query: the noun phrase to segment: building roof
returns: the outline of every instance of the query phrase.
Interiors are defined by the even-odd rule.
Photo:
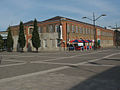
[[[64,20],[76,22],[81,23],[87,25],[93,26],[93,24],[91,24],[83,22],[76,20],[64,17],[58,16],[52,18],[39,22],[40,23],[49,22],[53,21],[57,21]],[[100,28],[107,29],[106,27],[97,26],[96,24],[96,26]],[[110,28],[109,30],[111,30]]]
[[[91,24],[83,22],[76,20],[64,17],[60,16],[57,16],[43,21],[38,21],[38,23],[42,23],[56,21],[64,20],[76,22],[88,25],[93,26],[93,24]],[[24,23],[22,24],[26,25],[33,25],[33,22],[35,21],[32,20]],[[100,26],[96,26],[100,28],[107,29],[105,28]],[[15,26],[11,26],[11,27],[15,27],[20,25],[16,25]],[[109,30],[111,30],[110,28]]]

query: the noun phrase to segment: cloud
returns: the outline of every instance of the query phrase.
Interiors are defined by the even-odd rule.
[[[26,20],[33,19],[35,17],[37,18],[41,16],[41,15],[45,17],[50,17],[51,15],[62,14],[67,16],[71,16],[79,20],[79,17],[85,16],[92,17],[92,12],[95,12],[95,14],[99,14],[103,13],[107,14],[107,18],[106,18],[109,22],[109,23],[118,19],[115,18],[119,18],[120,14],[119,12],[119,8],[117,8],[117,4],[115,7],[115,3],[112,3],[115,1],[105,0],[72,0],[63,0],[59,1],[55,0],[0,0],[0,19],[0,28],[4,29],[6,27],[10,24],[16,24],[21,20],[25,21]],[[106,24],[107,26],[107,21]],[[101,19],[100,21],[102,21]],[[87,22],[89,22],[88,20]]]
[[[78,3],[84,3],[84,5],[87,5],[85,6],[90,5],[92,5],[90,6],[98,9],[99,9],[103,11],[110,12],[116,12],[119,10],[115,7],[117,6],[113,3],[116,1],[112,0],[111,1],[109,0],[90,0],[92,1],[84,0],[70,0]]]
[[[84,15],[87,14],[91,14],[89,12],[82,9],[71,6],[63,5],[58,5],[46,4],[46,6],[42,5],[41,4],[42,7],[54,10],[59,11],[68,12],[78,14]]]

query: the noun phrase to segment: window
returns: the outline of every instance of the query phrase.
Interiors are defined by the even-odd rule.
[[[54,47],[55,46],[55,42],[52,38],[50,41],[51,41],[51,47]]]
[[[88,33],[90,36],[90,28],[88,28]]]
[[[38,27],[38,32],[41,33],[42,33],[42,27]]]
[[[78,26],[76,26],[76,33],[78,33]]]
[[[49,25],[49,32],[54,32],[54,30],[53,25]]]
[[[72,30],[72,24],[69,24],[70,28],[70,33]]]
[[[56,25],[55,28],[55,32],[59,32],[59,25]]]
[[[29,34],[32,34],[33,30],[33,28],[29,28]]]
[[[84,28],[85,34],[87,34],[87,28]]]
[[[86,28],[83,28],[83,34],[87,33],[86,32]]]
[[[45,40],[45,47],[47,47],[47,40]]]
[[[46,27],[46,31],[48,34],[49,30],[49,25],[47,25]]]
[[[70,31],[70,26],[71,25],[67,24],[67,33],[71,32]]]
[[[83,28],[81,27],[79,27],[81,35],[83,32]]]
[[[86,28],[86,34],[88,34],[88,28]]]
[[[101,30],[97,29],[97,35],[100,35],[100,31]]]
[[[72,31],[74,34],[74,25],[72,25]]]
[[[43,41],[43,46],[46,47],[47,47],[47,40],[45,38]]]
[[[93,29],[91,29],[91,33],[93,36]]]

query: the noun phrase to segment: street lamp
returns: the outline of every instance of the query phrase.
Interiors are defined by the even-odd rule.
[[[88,19],[92,21],[93,22],[94,32],[94,50],[98,49],[95,47],[97,47],[97,43],[96,32],[96,23],[95,23],[100,17],[105,16],[107,15],[105,14],[103,14],[96,18],[94,12],[93,13],[93,18],[92,19],[87,17],[82,17],[82,19]]]

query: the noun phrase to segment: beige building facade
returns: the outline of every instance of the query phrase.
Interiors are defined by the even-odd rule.
[[[40,46],[39,51],[59,50],[66,50],[67,46],[68,42],[75,39],[80,39],[82,38],[84,40],[94,40],[94,29],[93,25],[86,23],[71,19],[63,17],[57,16],[50,19],[44,21],[38,22],[38,30],[40,38],[41,45]],[[101,42],[100,43],[101,47],[112,47],[114,45],[113,40],[114,35],[114,31],[98,26],[96,26],[96,30],[97,34],[96,33],[97,41]],[[32,45],[31,40],[33,28],[33,21],[29,21],[29,22],[24,23],[24,29],[26,40],[26,45],[24,49],[26,51],[34,51],[35,49]],[[19,46],[17,42],[18,41],[19,29],[19,25],[15,25],[17,26],[11,26],[11,29],[14,40],[14,51],[17,51]]]

